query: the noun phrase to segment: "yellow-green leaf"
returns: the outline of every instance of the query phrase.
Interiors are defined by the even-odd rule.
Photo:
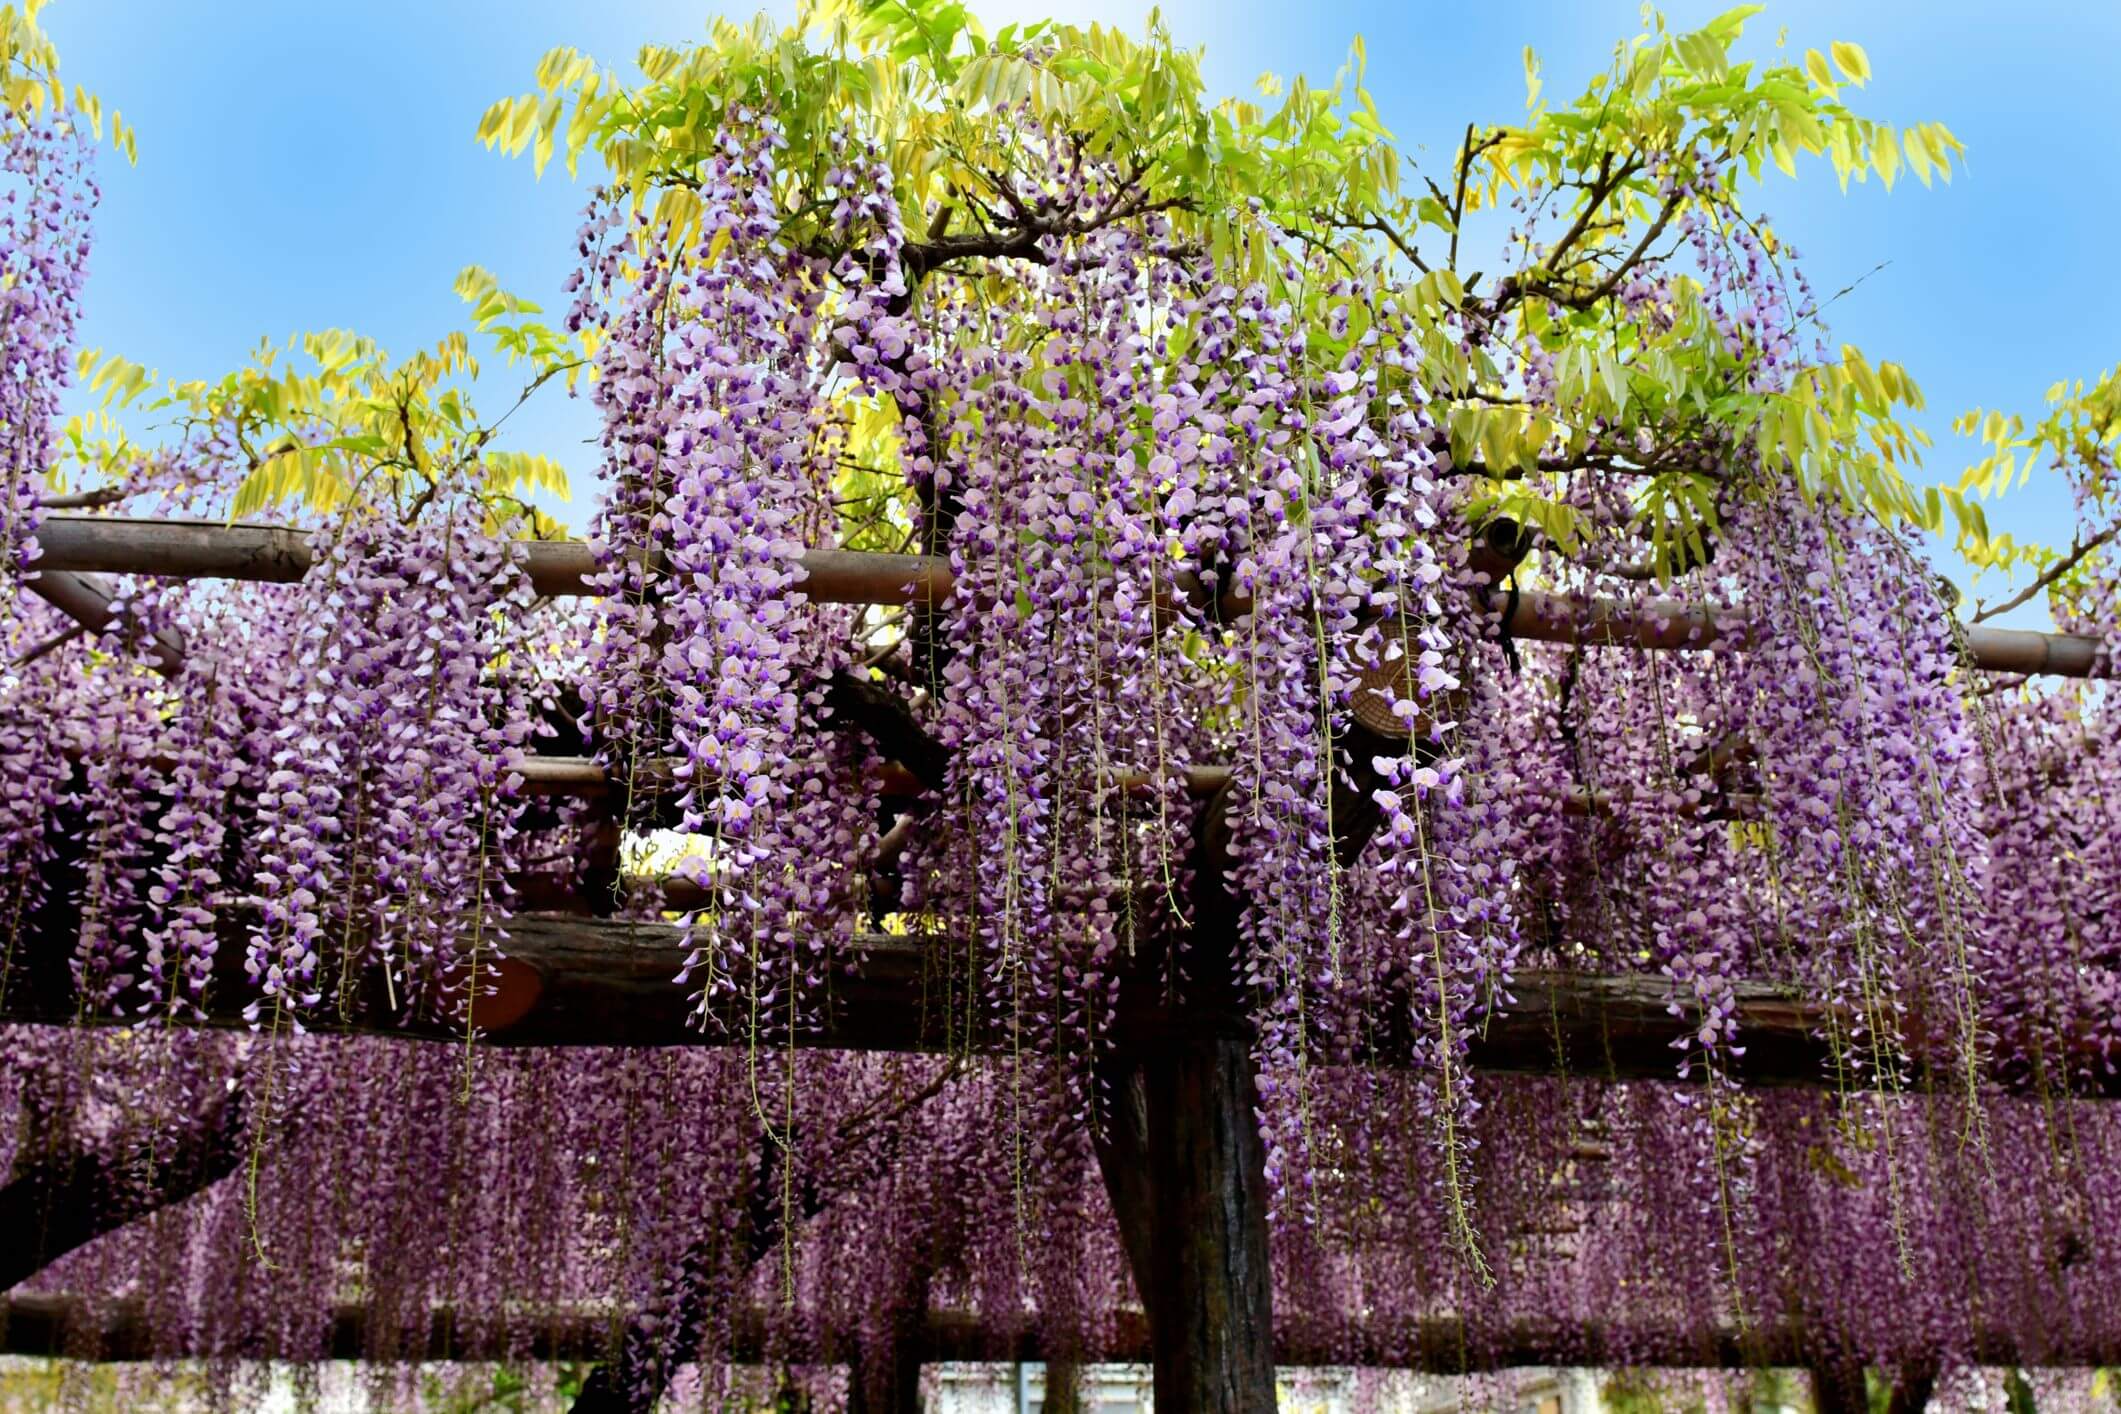
[[[1862,86],[1867,83],[1870,73],[1870,69],[1866,53],[1861,46],[1851,42],[1835,41],[1830,46],[1835,64],[1850,81]]]

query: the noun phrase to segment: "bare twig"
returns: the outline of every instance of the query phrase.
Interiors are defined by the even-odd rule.
[[[1455,271],[1458,264],[1458,240],[1463,218],[1467,179],[1471,165],[1478,156],[1502,140],[1502,133],[1498,131],[1475,146],[1473,139],[1475,125],[1468,123],[1457,166],[1455,188],[1450,210],[1452,229],[1446,265]]]
[[[131,494],[130,488],[122,486],[108,486],[89,491],[40,497],[38,504],[45,510],[67,510],[98,509],[117,503]]]
[[[33,663],[80,637],[88,631],[87,624],[75,623],[70,628],[16,657],[12,665],[19,668]]]
[[[1980,623],[2019,607],[2050,587],[2093,552],[2113,540],[2117,532],[2121,530],[2120,521],[2089,539],[2084,539],[2080,532],[2068,553],[2049,567],[2021,592],[1992,607],[1984,607],[1971,616],[1971,622]]]
[[[1431,269],[1411,243],[1391,224],[1379,218],[1371,218],[1359,221],[1337,216],[1329,212],[1313,212],[1314,218],[1324,223],[1351,229],[1369,231],[1383,236],[1412,264],[1424,273],[1430,273]]]

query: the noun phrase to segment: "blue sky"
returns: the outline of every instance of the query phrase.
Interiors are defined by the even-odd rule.
[[[538,56],[564,42],[625,69],[639,44],[697,38],[713,9],[674,0],[367,0],[339,4],[278,0],[57,0],[44,14],[69,76],[119,107],[140,132],[137,168],[108,155],[83,340],[181,377],[213,376],[240,362],[259,337],[349,326],[404,352],[463,323],[450,281],[464,264],[485,264],[511,289],[557,308],[584,186],[482,150],[471,136],[487,102],[529,88]],[[1977,404],[2033,412],[2050,383],[2110,366],[2121,287],[2109,271],[2116,202],[2105,171],[2118,135],[2111,58],[2121,37],[2121,6],[2101,0],[2024,0],[2007,8],[1958,0],[1783,0],[1751,23],[1747,45],[1764,54],[1784,28],[1795,51],[1853,39],[1867,48],[1875,77],[1854,105],[1896,123],[1943,120],[1967,143],[1969,167],[1949,186],[1855,187],[1844,197],[1824,164],[1768,185],[1761,204],[1803,252],[1816,288],[1831,293],[1886,263],[1830,311],[1834,336],[1907,365],[1928,394],[1932,477],[1953,478],[1971,455],[1947,427],[1954,413]],[[1629,0],[1267,4],[1179,0],[1162,8],[1180,41],[1206,44],[1210,86],[1244,94],[1262,70],[1330,77],[1356,33],[1368,43],[1371,88],[1389,125],[1417,160],[1443,167],[1467,121],[1507,121],[1523,113],[1522,48],[1538,49],[1550,99],[1570,96],[1640,24]],[[511,442],[558,456],[586,483],[594,428],[586,404],[545,396],[511,421]],[[1138,27],[1146,7],[1131,0],[1012,0],[976,7],[991,25],[1042,14]],[[2068,540],[2067,497],[2037,482],[1995,508],[1991,522],[2022,536]],[[1669,4],[1675,23],[1703,21],[1723,4]],[[512,376],[483,397],[497,408]]]

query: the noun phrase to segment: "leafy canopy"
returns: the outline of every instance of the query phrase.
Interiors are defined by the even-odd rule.
[[[1655,15],[1569,103],[1549,104],[1537,56],[1526,50],[1527,112],[1520,122],[1470,127],[1445,167],[1430,173],[1402,156],[1367,90],[1361,41],[1330,85],[1262,79],[1260,101],[1208,97],[1198,50],[1180,48],[1153,11],[1142,35],[1046,21],[987,30],[963,5],[942,0],[819,0],[791,26],[715,21],[702,45],[643,48],[632,81],[567,47],[544,56],[533,91],[492,104],[477,128],[487,146],[576,170],[587,152],[673,247],[699,221],[699,168],[738,112],[772,110],[788,136],[775,194],[788,243],[833,255],[832,175],[854,143],[871,144],[890,165],[897,200],[930,266],[1009,268],[991,253],[1025,228],[1009,178],[1032,168],[1021,111],[1127,176],[1126,215],[1158,212],[1232,279],[1261,279],[1304,306],[1317,348],[1344,346],[1368,326],[1318,283],[1288,278],[1303,251],[1386,280],[1379,298],[1421,329],[1424,368],[1458,468],[1483,478],[1473,514],[1515,519],[1561,556],[1581,550],[1584,529],[1565,489],[1579,475],[1625,475],[1654,570],[1665,575],[1701,561],[1729,493],[1728,461],[1743,448],[1796,495],[1834,495],[1929,532],[1951,527],[1976,568],[2052,567],[2064,553],[1991,536],[1981,507],[2042,453],[2079,458],[2111,382],[2064,398],[2034,430],[1994,415],[1972,420],[1995,450],[1954,485],[1919,487],[1922,393],[1904,368],[1845,346],[1779,385],[1761,386],[1758,345],[1729,346],[1675,235],[1690,217],[1724,236],[1746,230],[1779,261],[1784,247],[1744,204],[1746,186],[1823,156],[1841,184],[1949,178],[1962,145],[1933,121],[1895,129],[1843,101],[1871,77],[1867,54],[1853,42],[1760,62],[1736,54],[1754,5],[1680,32]],[[229,512],[249,516],[283,501],[327,505],[372,484],[412,497],[427,469],[472,457],[503,504],[525,487],[564,485],[550,459],[492,450],[462,386],[478,369],[461,334],[402,364],[349,334],[307,335],[215,383],[177,383],[146,406],[188,425],[231,418],[251,469]],[[897,549],[910,518],[888,399],[849,397],[848,543]],[[593,347],[535,321],[536,309],[473,268],[458,279],[476,331],[543,381],[578,378]],[[82,370],[105,404],[69,425],[62,449],[81,477],[116,481],[139,453],[110,415],[146,393],[150,375],[121,358],[88,357]],[[32,3],[0,8],[8,103],[18,113],[69,103]],[[1652,268],[1674,276],[1655,321],[1624,299],[1630,277]],[[1529,236],[1499,253],[1477,228],[1506,212]],[[1524,359],[1535,354],[1552,369],[1552,387],[1537,401],[1523,397]],[[100,127],[101,105],[76,89],[70,107]],[[129,155],[133,136],[112,113],[113,135]]]
[[[1330,87],[1263,82],[1265,103],[1207,98],[1197,51],[1178,48],[1154,13],[1141,38],[1049,21],[988,31],[960,4],[935,0],[825,0],[790,25],[714,23],[703,45],[641,50],[633,84],[574,49],[554,49],[539,65],[535,90],[490,106],[477,133],[489,146],[575,169],[590,152],[657,231],[683,239],[698,220],[697,172],[731,119],[767,108],[789,137],[776,192],[784,240],[830,255],[833,172],[853,142],[873,144],[889,163],[899,204],[933,266],[989,256],[1032,218],[1017,207],[1008,178],[1029,166],[1019,108],[1126,176],[1131,212],[1160,211],[1231,278],[1263,279],[1303,302],[1325,347],[1333,297],[1285,278],[1292,252],[1321,251],[1345,269],[1386,273],[1389,298],[1425,328],[1425,382],[1443,401],[1454,461],[1489,478],[1479,509],[1534,527],[1555,550],[1572,552],[1582,534],[1560,478],[1593,471],[1635,476],[1642,528],[1666,570],[1697,559],[1724,492],[1713,461],[1746,446],[1800,495],[1836,494],[1930,530],[1953,514],[1966,535],[1986,529],[1959,489],[1918,492],[1910,479],[1926,438],[1901,418],[1923,405],[1906,371],[1848,348],[1779,387],[1758,388],[1758,347],[1728,348],[1692,280],[1677,279],[1669,320],[1652,325],[1620,298],[1630,275],[1673,251],[1684,215],[1780,244],[1745,211],[1740,185],[1824,156],[1842,183],[1949,176],[1961,144],[1935,122],[1898,129],[1856,113],[1842,99],[1869,79],[1868,57],[1853,43],[1764,64],[1733,55],[1753,6],[1679,33],[1655,16],[1571,104],[1546,105],[1536,59],[1527,51],[1528,113],[1523,123],[1469,129],[1448,170],[1428,175],[1400,155],[1365,86],[1361,43]],[[1516,202],[1546,236],[1509,252],[1514,269],[1487,280],[1460,235],[1469,217]],[[1536,404],[1521,398],[1521,358],[1534,349],[1553,363],[1555,390]]]
[[[550,457],[492,446],[505,418],[548,381],[575,382],[588,362],[580,342],[533,320],[539,306],[501,290],[490,274],[474,266],[458,276],[457,291],[471,308],[472,323],[510,363],[527,362],[532,377],[519,398],[498,419],[481,421],[466,388],[480,371],[467,334],[454,332],[431,349],[395,362],[372,341],[339,329],[296,336],[283,348],[261,342],[250,363],[215,381],[170,382],[156,393],[156,375],[121,356],[86,350],[78,358],[80,377],[99,405],[68,423],[62,449],[84,480],[120,485],[147,456],[115,420],[128,407],[155,417],[178,439],[206,436],[224,444],[246,471],[226,509],[231,520],[246,517],[287,502],[328,510],[355,499],[407,513],[451,478],[467,481],[484,498],[494,525],[512,524],[535,536],[559,535],[559,527],[523,499],[537,490],[565,499],[569,487],[564,469]]]
[[[48,111],[62,122],[84,121],[98,142],[104,137],[105,112],[101,100],[78,85],[69,91],[59,78],[59,55],[37,21],[46,0],[25,0],[19,8],[14,4],[0,5],[0,103],[19,120],[29,121]],[[131,161],[137,160],[136,134],[115,108],[108,113],[111,142]]]

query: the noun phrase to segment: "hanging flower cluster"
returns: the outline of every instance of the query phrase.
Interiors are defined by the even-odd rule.
[[[510,545],[488,536],[444,498],[410,526],[349,515],[312,533],[324,574],[305,581],[283,606],[290,666],[273,712],[250,884],[258,904],[246,965],[259,994],[252,1013],[297,1025],[328,998],[347,1010],[357,989],[379,979],[392,1010],[433,1011],[477,964],[477,953],[503,936],[514,788],[509,763],[529,732],[519,700],[488,671],[530,598]]]
[[[33,667],[40,651],[64,631],[61,620],[26,604],[19,577],[37,557],[35,532],[42,516],[43,475],[53,460],[61,395],[72,373],[74,335],[90,246],[91,215],[98,198],[89,139],[64,112],[16,112],[10,105],[0,118],[0,316],[0,576],[0,681],[8,699],[35,700],[44,695],[28,685],[33,679],[55,688],[61,665],[48,661]],[[9,897],[0,907],[0,987],[31,911],[46,897],[47,829],[63,801],[65,725],[20,709],[0,710],[0,747],[9,766],[0,776],[0,885]]]
[[[11,103],[0,114],[0,171],[7,175],[0,193],[0,316],[0,430],[5,436],[4,485],[0,485],[0,547],[11,573],[26,569],[35,559],[43,475],[53,461],[61,394],[72,377],[74,334],[90,248],[91,216],[100,194],[92,173],[92,143],[75,116],[62,111],[17,111]]]
[[[595,738],[639,825],[657,824],[656,779],[666,769],[680,792],[674,827],[702,845],[679,866],[707,899],[692,915],[693,958],[685,979],[698,986],[703,1015],[735,999],[750,1028],[785,1034],[808,1025],[801,1004],[838,960],[830,919],[853,917],[848,865],[867,832],[859,784],[851,800],[841,781],[860,776],[861,750],[816,730],[825,679],[845,661],[832,631],[847,615],[803,604],[800,555],[832,522],[828,497],[840,440],[824,390],[832,360],[819,344],[818,297],[805,265],[779,244],[769,195],[778,136],[769,118],[728,136],[706,167],[694,237],[677,247],[644,220],[632,234],[645,277],[622,286],[610,243],[618,212],[594,216],[582,239],[591,261],[579,284],[574,322],[602,330],[599,391],[612,496],[600,513],[597,547],[607,608],[592,659]],[[598,293],[616,295],[616,312],[597,303]]]

